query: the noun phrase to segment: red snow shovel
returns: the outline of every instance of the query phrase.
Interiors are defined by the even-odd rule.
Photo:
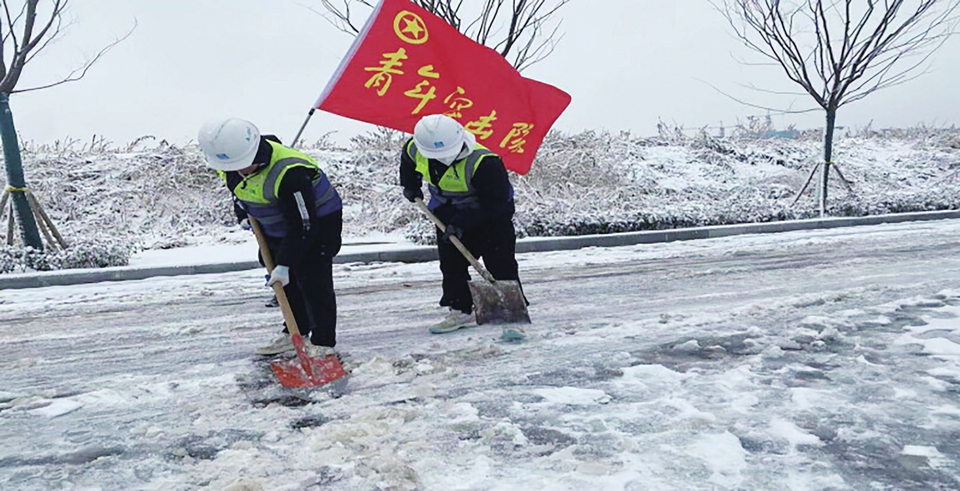
[[[451,235],[449,239],[481,276],[485,281],[470,281],[468,285],[472,294],[477,325],[488,323],[496,324],[509,323],[531,323],[526,304],[526,300],[523,294],[518,281],[497,280],[482,266],[457,237]],[[416,197],[415,202],[424,214],[444,233],[445,225],[430,211],[422,199]]]
[[[344,377],[346,373],[336,355],[331,354],[319,359],[309,356],[306,350],[305,342],[299,331],[298,327],[282,285],[277,282],[272,285],[283,314],[286,325],[297,354],[297,358],[273,362],[271,366],[279,381],[283,387],[292,388],[306,388],[322,386]],[[249,221],[256,236],[263,261],[269,273],[273,271],[274,265],[260,226],[254,218],[250,217]]]

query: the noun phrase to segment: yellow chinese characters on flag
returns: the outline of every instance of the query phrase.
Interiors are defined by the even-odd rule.
[[[439,18],[408,0],[382,0],[367,23],[315,105],[318,109],[354,119],[411,133],[417,121],[425,115],[441,113],[457,119],[486,147],[500,155],[508,169],[521,174],[526,174],[543,139],[555,121],[570,103],[570,96],[558,88],[521,76],[499,53],[468,38]]]

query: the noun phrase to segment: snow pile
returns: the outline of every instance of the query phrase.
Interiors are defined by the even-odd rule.
[[[745,131],[724,139],[702,132],[690,137],[678,129],[662,127],[658,137],[644,138],[627,133],[594,132],[566,135],[555,131],[547,137],[528,176],[512,175],[516,190],[518,235],[523,236],[573,235],[809,218],[817,216],[815,181],[794,207],[793,202],[822,153],[819,135],[807,131],[795,139],[762,139]],[[79,142],[46,146],[26,145],[23,154],[27,182],[69,242],[98,245],[109,250],[80,255],[106,254],[101,261],[38,260],[20,251],[5,250],[0,256],[0,272],[124,263],[124,252],[239,241],[227,190],[204,164],[197,146],[176,146],[147,136],[120,149],[102,141],[80,146]],[[956,177],[960,163],[960,130],[916,128],[904,130],[862,131],[837,137],[833,159],[852,187],[852,194],[832,173],[829,194],[829,215],[862,215],[959,208],[960,182]],[[354,138],[348,148],[338,148],[323,139],[304,150],[318,159],[345,200],[345,235],[356,237],[375,233],[401,233],[416,243],[432,242],[432,227],[401,196],[397,174],[398,156],[405,134],[380,129]]]

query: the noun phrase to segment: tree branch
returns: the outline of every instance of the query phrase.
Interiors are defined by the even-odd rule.
[[[862,98],[876,90],[900,84],[919,76],[930,57],[956,29],[959,0],[885,0],[881,5],[875,0],[866,0],[864,8],[854,9],[854,0],[711,0],[711,4],[726,18],[734,33],[749,49],[778,64],[789,79],[801,87],[824,109],[833,109]],[[805,20],[809,26],[806,30],[797,20]],[[919,61],[905,62],[909,57]]]
[[[113,48],[130,37],[138,25],[136,19],[134,24],[127,33],[122,36],[117,38],[103,48],[90,60],[84,63],[82,67],[72,70],[67,76],[60,80],[49,84],[22,89],[14,89],[8,93],[20,93],[45,89],[71,82],[77,81],[83,78],[91,67],[103,56]]]
[[[509,9],[505,4],[507,0],[483,0],[480,10],[472,20],[465,24],[461,14],[463,0],[411,0],[417,5],[433,13],[465,35],[476,41],[497,51],[520,71],[544,59],[551,54],[562,36],[558,37],[559,21],[551,30],[548,25],[562,7],[571,0],[513,0]],[[320,15],[338,29],[351,35],[356,35],[361,31],[352,20],[356,14],[350,9],[356,4],[372,10],[374,6],[367,0],[341,0],[341,4],[335,4],[330,0],[320,0],[323,12],[309,6],[305,7]]]
[[[821,110],[820,107],[802,110],[795,110],[776,108],[750,103],[735,97],[721,90],[712,84],[700,79],[695,79],[709,86],[722,95],[736,102],[749,107],[764,110],[776,114],[803,114]]]

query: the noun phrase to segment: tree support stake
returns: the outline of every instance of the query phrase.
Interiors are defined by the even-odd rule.
[[[49,246],[54,249],[58,248],[62,250],[68,247],[67,242],[59,232],[49,216],[42,207],[33,193],[27,187],[20,187],[8,186],[0,197],[0,219],[2,219],[3,211],[9,200],[10,202],[6,242],[8,246],[12,246],[14,241],[15,221],[15,211],[13,205],[13,201],[9,198],[15,193],[20,193],[25,197],[31,212],[35,219]]]

